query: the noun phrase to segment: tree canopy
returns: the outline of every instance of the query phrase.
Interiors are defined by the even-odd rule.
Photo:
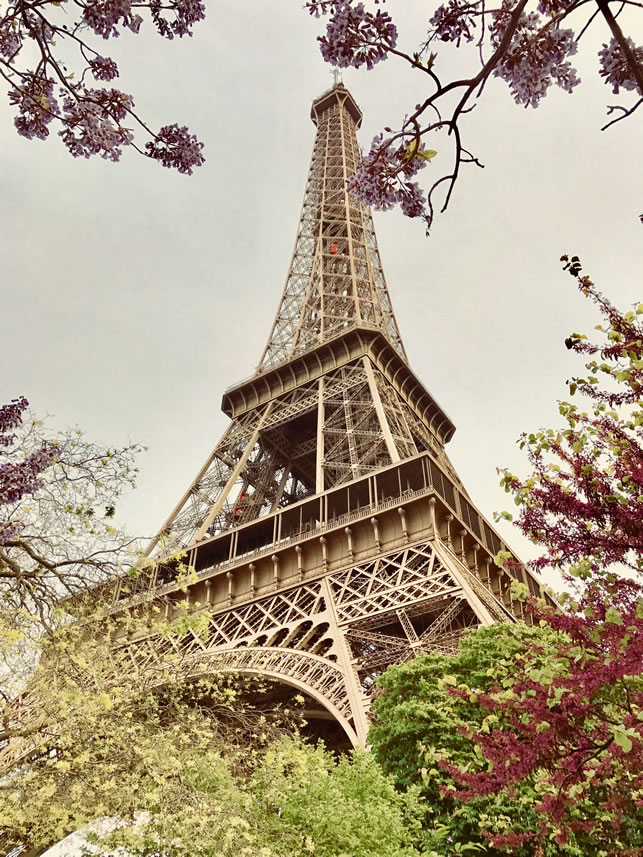
[[[439,856],[457,853],[514,854],[520,857],[619,853],[640,844],[640,823],[632,790],[628,790],[628,799],[617,814],[606,811],[609,778],[598,777],[595,790],[577,790],[563,822],[547,823],[546,835],[540,836],[548,790],[542,788],[544,772],[512,778],[510,788],[484,788],[497,769],[503,778],[505,760],[513,758],[506,740],[491,761],[488,747],[503,726],[503,701],[518,690],[515,677],[524,673],[527,663],[535,679],[536,670],[560,675],[573,641],[563,631],[517,624],[480,629],[463,639],[458,656],[423,655],[412,661],[389,669],[378,681],[381,693],[374,705],[374,723],[369,735],[375,756],[385,772],[392,774],[400,787],[418,786],[425,800],[426,816],[420,836],[422,848]],[[539,711],[530,740],[538,753],[544,715]],[[601,712],[617,712],[619,701],[614,687]],[[516,700],[516,709],[532,710],[529,695]],[[475,781],[478,786],[465,795],[461,782]],[[520,765],[529,757],[527,745],[520,750]],[[600,698],[593,698],[593,713],[598,718]],[[545,714],[551,720],[557,713],[548,707]],[[616,814],[620,822],[616,829],[613,823]]]
[[[566,341],[567,347],[587,358],[584,375],[567,381],[571,399],[582,394],[585,406],[562,401],[559,406],[565,427],[523,435],[520,444],[527,449],[532,472],[525,479],[503,471],[503,483],[520,510],[516,525],[544,551],[531,565],[537,570],[549,565],[561,571],[573,595],[562,594],[563,609],[554,609],[529,598],[523,586],[514,586],[516,597],[527,599],[537,621],[565,636],[544,666],[538,663],[538,651],[529,651],[507,687],[500,686],[478,700],[499,719],[492,732],[474,737],[489,766],[487,771],[471,772],[450,768],[463,798],[502,793],[524,781],[534,782],[540,792],[540,828],[528,834],[518,828],[511,831],[513,841],[542,840],[548,836],[565,845],[569,832],[589,831],[601,845],[598,854],[639,853],[643,826],[640,797],[643,784],[643,592],[640,576],[643,561],[642,468],[643,462],[642,435],[643,304],[623,313],[612,305],[583,271],[579,258],[564,256],[565,269],[574,277],[582,294],[595,302],[603,318],[599,343],[575,332]],[[577,805],[588,798],[602,809],[598,818],[573,818]],[[511,561],[501,553],[497,562]]]
[[[176,647],[156,645],[154,659],[134,665],[127,645],[114,648],[113,633],[123,634],[122,620],[105,614],[91,616],[93,636],[79,623],[59,629],[43,641],[40,663],[23,696],[23,710],[32,701],[34,710],[13,731],[13,745],[23,752],[10,759],[0,786],[0,842],[42,850],[75,831],[84,830],[106,850],[121,848],[130,855],[166,854],[170,857],[197,855],[296,857],[309,853],[323,857],[414,857],[422,807],[416,789],[398,792],[371,755],[362,751],[339,759],[322,747],[303,744],[292,733],[299,719],[295,711],[262,708],[263,687],[253,686],[250,705],[242,682],[215,674],[191,680]],[[154,627],[156,639],[171,639],[173,628]],[[137,619],[132,621],[131,632],[141,634]]]

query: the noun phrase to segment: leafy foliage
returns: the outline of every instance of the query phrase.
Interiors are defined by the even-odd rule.
[[[587,376],[568,381],[571,397],[580,392],[590,401],[588,411],[564,401],[559,405],[567,427],[523,436],[520,444],[527,449],[533,473],[525,480],[504,471],[503,482],[521,510],[516,525],[546,552],[531,564],[537,569],[549,565],[562,571],[567,581],[580,592],[575,599],[565,595],[565,610],[554,609],[529,598],[531,610],[543,625],[565,635],[542,664],[539,650],[529,650],[518,664],[509,685],[493,686],[478,702],[496,717],[494,730],[473,738],[488,764],[488,770],[469,771],[452,764],[447,769],[459,784],[459,797],[476,800],[482,795],[503,794],[530,782],[539,798],[536,807],[541,817],[538,830],[526,831],[515,824],[508,840],[495,836],[494,844],[554,841],[564,847],[582,831],[592,837],[597,854],[640,854],[643,847],[643,590],[639,580],[622,578],[624,569],[636,574],[643,568],[642,424],[643,306],[622,314],[607,301],[583,272],[579,258],[564,256],[565,268],[576,279],[581,292],[596,303],[604,318],[601,344],[593,343],[576,333],[566,340],[567,347],[588,357]],[[585,801],[597,808],[597,814],[578,817],[578,806]],[[516,584],[515,595],[526,600],[527,590]]]
[[[20,698],[7,705],[3,719],[6,728],[0,738],[9,742],[0,758],[6,775],[0,783],[0,832],[5,840],[40,849],[80,828],[104,818],[118,819],[120,835],[135,834],[145,818],[148,825],[164,825],[181,810],[187,819],[197,802],[203,772],[207,770],[213,795],[210,811],[217,808],[219,791],[232,785],[234,771],[247,769],[261,745],[283,733],[282,722],[291,712],[279,713],[278,717],[238,701],[244,685],[221,676],[193,679],[176,646],[167,644],[175,632],[172,626],[157,616],[145,629],[152,637],[155,657],[149,658],[142,639],[132,652],[126,642],[141,631],[139,617],[111,616],[109,609],[92,606],[90,614],[76,614],[75,622],[63,624],[41,639],[39,663]],[[199,633],[203,616],[192,619],[192,632]]]
[[[394,55],[423,77],[428,93],[422,90],[397,131],[377,136],[349,187],[360,201],[383,209],[399,203],[407,217],[422,217],[429,229],[433,220],[436,193],[446,189],[442,212],[446,209],[463,164],[483,165],[461,141],[462,118],[475,107],[489,79],[494,76],[506,81],[517,104],[536,107],[554,84],[570,94],[581,81],[570,61],[590,24],[597,19],[605,25],[607,42],[599,52],[599,73],[614,92],[637,92],[638,98],[631,106],[611,105],[607,111],[617,114],[605,127],[632,114],[643,101],[643,49],[626,36],[616,18],[625,8],[637,13],[641,5],[634,0],[617,3],[604,0],[506,0],[491,7],[482,0],[449,0],[437,7],[427,22],[427,33],[416,51],[406,52],[398,47],[398,32],[391,15],[382,10],[380,0],[373,0],[373,10],[354,0],[310,0],[304,5],[313,16],[329,15],[326,33],[318,38],[323,59],[339,67],[371,67]],[[453,149],[452,165],[429,183],[428,193],[412,180],[408,160],[399,155],[413,147],[417,161],[414,172],[426,166],[428,160],[419,157],[421,144],[433,143],[439,133],[446,132]],[[439,62],[438,47],[447,43],[455,47],[470,46],[473,60],[470,74],[461,79],[448,79],[447,63]],[[611,6],[619,6],[615,15]]]
[[[127,639],[128,632],[137,632],[137,618],[124,625],[106,612],[91,617],[107,635],[87,634],[87,627],[77,623],[60,628],[44,642],[39,666],[30,683],[26,700],[14,719],[13,739],[21,738],[22,755],[13,759],[9,775],[0,781],[0,840],[41,849],[82,828],[105,849],[123,848],[129,855],[161,853],[175,857],[194,855],[297,857],[307,853],[328,857],[344,854],[356,857],[412,857],[417,853],[410,842],[419,823],[420,810],[416,793],[399,794],[370,755],[361,752],[338,761],[331,753],[283,736],[299,722],[295,711],[261,709],[262,688],[252,688],[256,706],[249,706],[241,682],[210,673],[209,677],[191,680],[176,646],[157,646],[154,660],[136,670],[126,646],[114,649],[110,636]],[[173,630],[157,618],[153,631],[157,636]],[[27,715],[28,699],[38,703]]]
[[[377,857],[382,854],[398,857],[411,857],[418,852],[410,844],[419,827],[420,807],[415,789],[402,794],[396,791],[392,780],[384,776],[371,754],[360,751],[337,759],[320,745],[314,748],[286,740],[270,749],[249,783],[249,789],[256,801],[255,812],[262,819],[267,841],[280,842],[275,851],[285,856],[309,853],[326,857],[344,854],[356,857]]]
[[[495,734],[499,720],[495,706],[486,701],[511,694],[515,673],[529,657],[533,669],[547,670],[557,659],[559,651],[570,645],[567,636],[547,628],[525,626],[521,623],[481,629],[464,638],[458,656],[422,655],[413,661],[389,669],[378,681],[382,692],[375,704],[375,722],[369,734],[374,753],[385,772],[393,774],[400,787],[419,785],[428,810],[420,840],[424,849],[438,856],[481,852],[490,855],[503,854],[505,849],[519,857],[530,857],[535,853],[531,834],[539,830],[541,817],[537,809],[542,799],[536,783],[522,777],[510,790],[477,790],[462,801],[462,790],[457,794],[458,777],[490,777],[496,769],[485,759],[483,739]],[[595,839],[581,827],[563,844],[546,840],[540,844],[542,856],[591,854]],[[599,819],[604,812],[590,796],[578,795],[572,815],[574,820],[589,821]],[[501,769],[505,758],[494,761]],[[514,837],[515,829],[525,836]]]
[[[161,813],[155,813],[126,832],[122,827],[106,840],[110,846],[120,845],[133,854],[147,854],[162,842],[164,852],[173,855],[221,855],[225,857],[300,857],[307,854],[329,857],[413,857],[419,853],[409,844],[420,813],[415,793],[398,794],[391,781],[384,776],[372,757],[362,751],[338,760],[321,746],[311,747],[291,738],[283,738],[270,747],[248,779],[230,776],[229,757],[208,758],[196,763],[194,774],[188,767],[185,777],[187,803],[180,804],[173,794]]]

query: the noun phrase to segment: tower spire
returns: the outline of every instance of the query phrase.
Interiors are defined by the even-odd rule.
[[[265,371],[330,339],[350,326],[362,326],[380,330],[402,358],[406,358],[385,280],[370,210],[357,202],[347,190],[347,182],[358,166],[359,150],[356,133],[362,121],[362,113],[335,70],[333,88],[312,102],[311,117],[317,129],[294,251],[278,311],[257,371]]]

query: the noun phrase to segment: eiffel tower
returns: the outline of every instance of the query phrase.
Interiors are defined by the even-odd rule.
[[[316,134],[293,256],[275,320],[255,374],[225,390],[221,409],[231,418],[229,427],[149,547],[148,555],[158,560],[150,579],[139,579],[139,593],[121,592],[123,607],[151,597],[164,599],[170,616],[179,602],[212,612],[207,640],[190,638],[182,653],[215,670],[264,676],[305,696],[308,718],[333,721],[347,744],[365,745],[375,679],[386,667],[423,651],[453,653],[461,636],[473,628],[523,617],[521,603],[510,598],[511,575],[493,564],[493,556],[507,545],[473,504],[444,450],[455,425],[409,367],[385,282],[371,212],[348,195],[346,183],[358,164],[357,132],[363,115],[349,92],[338,82],[311,105]],[[178,586],[175,553],[180,550],[194,573]],[[512,570],[536,594],[540,588],[526,569]]]

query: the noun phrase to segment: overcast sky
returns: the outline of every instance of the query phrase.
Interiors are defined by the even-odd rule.
[[[0,107],[2,150],[0,231],[2,304],[0,402],[24,393],[39,414],[51,414],[51,426],[79,425],[93,439],[112,445],[138,440],[150,448],[141,459],[139,487],[121,507],[121,520],[134,534],[153,535],[177,501],[228,423],[219,410],[223,388],[250,374],[259,360],[277,308],[292,251],[314,134],[309,114],[311,100],[331,85],[330,69],[322,62],[314,39],[324,25],[302,12],[299,2],[222,1],[208,4],[208,19],[196,27],[194,38],[168,43],[152,36],[122,35],[109,51],[121,64],[120,88],[131,94],[149,125],[186,124],[206,143],[207,164],[188,178],[126,151],[120,164],[72,159],[55,135],[45,143],[17,137],[5,98]],[[393,213],[376,214],[376,227],[389,289],[412,367],[458,426],[448,450],[475,502],[489,517],[507,503],[497,484],[496,466],[526,469],[514,442],[521,432],[558,424],[556,400],[565,396],[564,380],[583,367],[562,343],[571,330],[590,331],[600,320],[557,261],[563,252],[580,254],[586,270],[621,308],[641,299],[641,113],[605,133],[599,130],[612,94],[596,76],[596,53],[604,36],[598,29],[577,60],[583,83],[572,97],[556,90],[535,110],[516,107],[502,82],[493,80],[465,127],[466,141],[487,167],[464,172],[449,209],[426,240],[422,224]],[[388,61],[371,72],[347,71],[343,79],[364,112],[362,147],[385,125],[392,125],[425,94],[423,77]],[[425,3],[389,0],[388,7],[400,26],[402,44],[412,51],[424,31]],[[465,67],[444,48],[438,54],[438,70],[445,77]],[[509,526],[504,536],[526,556],[530,552]],[[427,173],[449,154],[437,143],[438,157]]]

